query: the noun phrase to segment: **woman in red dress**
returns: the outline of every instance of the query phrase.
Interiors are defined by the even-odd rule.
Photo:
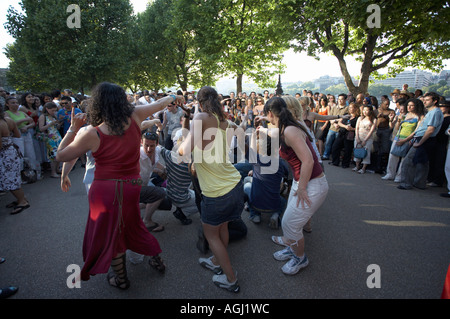
[[[74,116],[71,121],[71,125],[58,149],[57,160],[64,162],[71,161],[91,150],[96,164],[94,180],[89,192],[89,216],[84,234],[83,251],[84,265],[81,272],[81,280],[88,280],[91,275],[108,272],[110,265],[113,271],[107,277],[110,285],[126,290],[129,286],[125,264],[125,251],[129,249],[140,254],[150,256],[150,265],[164,272],[164,264],[159,256],[161,252],[159,244],[146,228],[140,216],[139,199],[141,185],[139,161],[140,154],[141,122],[154,113],[161,110],[174,101],[184,103],[184,97],[171,95],[151,104],[134,106],[129,103],[125,92],[120,86],[105,82],[98,85],[93,91],[88,109],[89,125],[80,130],[85,123],[87,115],[82,113]]]

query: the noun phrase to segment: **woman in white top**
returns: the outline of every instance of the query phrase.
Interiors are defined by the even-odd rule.
[[[356,125],[355,132],[355,148],[362,147],[366,149],[367,151],[366,157],[362,159],[355,158],[356,166],[353,170],[359,172],[357,173],[364,174],[366,171],[367,165],[371,163],[370,158],[371,154],[371,150],[373,142],[373,135],[375,131],[377,125],[377,121],[372,107],[366,104],[363,108],[363,116],[359,117]],[[360,169],[360,164],[362,162],[363,166]]]

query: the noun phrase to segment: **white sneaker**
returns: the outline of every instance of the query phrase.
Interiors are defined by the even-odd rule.
[[[380,179],[384,180],[392,180],[393,178],[389,175],[387,174]]]
[[[357,173],[361,174],[365,174],[367,172],[365,170],[361,169],[357,171],[359,172]]]
[[[291,248],[289,246],[287,247],[274,253],[273,255],[274,259],[278,260],[279,261],[285,261],[290,259],[294,256],[295,256]]]
[[[240,287],[238,283],[238,282],[237,278],[236,281],[231,283],[231,282],[228,281],[226,274],[222,274],[218,275],[214,275],[212,279],[215,285],[221,288],[223,288],[231,292],[237,293],[240,291]]]
[[[294,275],[300,271],[300,269],[305,268],[309,263],[308,259],[307,259],[306,255],[301,259],[298,257],[294,255],[282,268],[282,272],[288,275]]]
[[[213,256],[212,256],[208,258],[199,258],[199,261],[200,265],[208,269],[213,271],[216,275],[224,273],[223,272],[220,266],[221,265],[215,265],[212,261]]]

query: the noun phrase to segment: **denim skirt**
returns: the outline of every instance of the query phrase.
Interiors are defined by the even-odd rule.
[[[239,219],[244,208],[244,194],[242,182],[240,181],[231,191],[224,195],[219,197],[213,197],[202,196],[201,209],[201,219],[203,223],[214,226],[217,226],[223,223]]]

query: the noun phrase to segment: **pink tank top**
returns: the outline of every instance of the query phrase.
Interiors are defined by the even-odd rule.
[[[131,119],[131,124],[122,136],[112,135],[107,135],[101,132],[97,126],[96,128],[100,138],[100,145],[97,151],[93,154],[95,161],[95,179],[107,179],[120,178],[126,176],[139,175],[140,171],[140,166],[139,162],[140,154],[140,144],[141,134],[140,129],[135,120]]]

